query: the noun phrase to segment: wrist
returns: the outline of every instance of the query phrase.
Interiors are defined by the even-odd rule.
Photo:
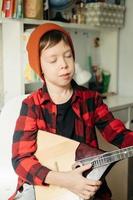
[[[67,173],[63,172],[52,171],[48,172],[48,173],[45,179],[45,184],[56,185],[61,187],[65,187],[65,179],[66,181],[65,174]]]

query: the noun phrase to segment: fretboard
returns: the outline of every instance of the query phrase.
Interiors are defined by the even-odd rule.
[[[93,168],[101,167],[102,166],[113,163],[114,162],[125,159],[131,157],[133,157],[133,146],[129,146],[131,147],[128,147],[121,149],[116,150],[108,152],[98,155],[86,158],[79,160],[83,165],[91,163],[93,166]]]

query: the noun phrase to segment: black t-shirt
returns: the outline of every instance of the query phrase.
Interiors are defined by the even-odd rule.
[[[57,105],[57,120],[56,124],[57,128],[57,132],[58,134],[68,138],[73,138],[74,130],[74,117],[75,119],[74,113],[72,109],[71,102],[71,97],[66,103],[60,104]]]

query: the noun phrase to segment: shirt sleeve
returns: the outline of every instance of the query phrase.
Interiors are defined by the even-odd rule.
[[[119,119],[115,119],[112,113],[109,109],[107,105],[103,102],[102,97],[97,93],[96,92],[95,103],[95,112],[94,117],[95,115],[95,124],[98,129],[99,129],[103,136],[106,140],[114,145],[119,146],[117,147],[121,148],[129,146],[132,146],[133,144],[133,132],[125,127],[124,123]]]
[[[35,105],[32,98],[30,99],[25,99],[22,103],[20,114],[17,120],[15,129],[13,137],[12,152],[12,161],[13,167],[14,169],[21,179],[31,184],[36,185],[43,185],[44,183],[45,178],[50,169],[47,168],[41,165],[37,159],[34,154],[37,148],[36,140],[37,136],[38,127],[37,126],[36,114],[35,109]]]

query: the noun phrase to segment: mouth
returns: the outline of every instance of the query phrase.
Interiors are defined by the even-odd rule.
[[[67,74],[61,74],[60,77],[69,77],[70,75],[70,73],[65,73]]]

